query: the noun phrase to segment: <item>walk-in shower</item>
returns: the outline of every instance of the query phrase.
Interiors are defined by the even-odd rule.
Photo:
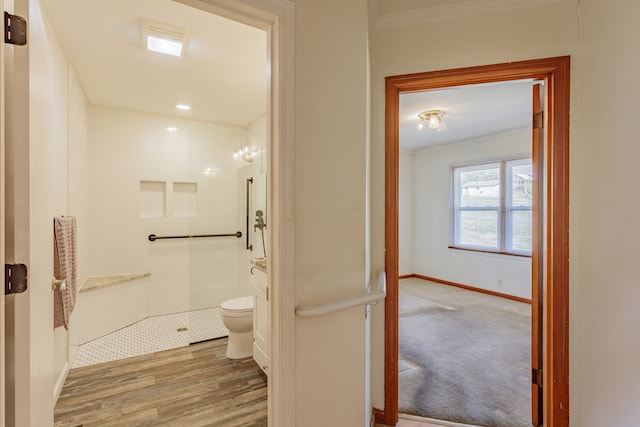
[[[226,335],[227,331],[220,322],[219,305],[226,300],[251,294],[250,259],[257,257],[250,246],[258,242],[264,256],[264,219],[266,178],[261,159],[249,164],[232,156],[234,148],[251,140],[255,144],[266,144],[264,116],[245,128],[171,118],[102,107],[89,107],[89,177],[90,181],[89,222],[79,227],[90,236],[90,252],[84,256],[88,274],[80,293],[72,335],[74,343],[81,346],[73,366],[77,366],[169,348]],[[245,223],[246,212],[256,212],[256,225]],[[244,185],[249,176],[254,183],[250,189]]]

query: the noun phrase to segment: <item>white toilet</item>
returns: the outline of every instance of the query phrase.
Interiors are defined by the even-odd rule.
[[[253,296],[248,296],[227,300],[221,304],[221,316],[223,324],[229,331],[226,356],[231,359],[239,359],[252,356],[253,352]]]

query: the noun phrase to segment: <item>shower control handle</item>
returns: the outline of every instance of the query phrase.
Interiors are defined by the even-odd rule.
[[[257,229],[262,230],[266,228],[266,224],[264,220],[264,214],[262,210],[257,210],[256,212],[256,216],[255,220],[256,222],[254,225],[254,231],[259,230]]]

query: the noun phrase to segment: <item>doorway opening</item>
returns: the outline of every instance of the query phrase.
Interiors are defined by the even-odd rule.
[[[399,413],[471,425],[530,426],[531,402],[530,390],[531,356],[531,268],[533,180],[532,155],[532,80],[519,80],[400,94],[399,177]],[[421,118],[438,110],[438,120],[428,124]]]
[[[293,411],[279,402],[291,403],[294,379],[290,359],[293,355],[293,334],[279,332],[284,328],[293,329],[293,300],[291,292],[282,290],[292,285],[292,227],[291,222],[292,196],[290,175],[292,168],[291,148],[293,123],[289,120],[285,123],[284,116],[291,117],[293,91],[283,83],[292,81],[293,58],[293,5],[285,0],[256,5],[252,0],[227,0],[191,1],[185,0],[180,3],[247,24],[265,32],[268,56],[267,66],[261,69],[263,76],[260,83],[267,86],[269,92],[264,106],[268,111],[265,129],[267,147],[270,151],[268,170],[271,172],[264,183],[270,190],[265,204],[269,210],[264,216],[269,220],[269,232],[265,252],[271,256],[268,262],[269,275],[274,286],[272,290],[272,311],[268,319],[269,325],[273,324],[270,345],[272,349],[271,379],[269,383],[270,395],[275,396],[269,403],[270,424],[279,425],[290,425]],[[192,214],[191,201],[199,190],[190,180],[171,179],[171,186],[155,178],[138,179],[142,181],[135,184],[136,189],[147,196],[144,211],[141,204],[135,211],[142,218],[159,217],[162,211],[167,212],[167,205],[162,207],[162,194],[175,193],[175,201],[181,199],[182,210],[172,212],[184,218]],[[123,62],[113,62],[102,66],[115,72]],[[25,375],[16,376],[17,382],[30,383],[28,371]],[[23,334],[27,343],[35,333],[35,326]],[[33,413],[34,402],[24,399],[28,411],[24,411],[27,417],[29,411]],[[138,44],[134,33],[127,33],[131,44]],[[200,171],[212,175],[221,171],[205,168]],[[28,354],[20,346],[16,345],[16,354]],[[90,21],[89,25],[104,21],[101,17]],[[155,72],[145,75],[149,81],[156,77]],[[177,132],[172,126],[166,126],[166,132]],[[284,377],[282,366],[287,366],[288,375]],[[63,65],[60,74],[65,75],[68,70]],[[63,378],[65,374],[55,371],[56,377]],[[61,359],[56,356],[56,370]],[[50,406],[52,399],[42,403]],[[58,43],[52,43],[53,47],[59,49]],[[197,81],[187,81],[193,85],[197,85]],[[285,393],[288,398],[278,398]],[[148,9],[153,12],[154,5]],[[10,371],[14,366],[8,365]],[[29,211],[23,216],[28,217]],[[149,167],[154,167],[151,161]]]
[[[532,254],[532,424],[541,425],[544,417],[544,425],[568,425],[568,209],[569,85],[569,56],[536,60],[388,77],[386,81],[386,108],[385,159],[386,181],[385,198],[386,202],[385,223],[386,256],[385,263],[388,284],[385,308],[385,408],[375,416],[379,422],[394,426],[398,417],[398,349],[399,247],[398,216],[399,114],[400,94],[478,84],[530,79],[544,81],[543,98],[540,106],[546,111],[543,130],[534,131],[533,167],[538,177],[538,194],[534,195],[533,212],[534,235]],[[539,147],[535,146],[536,135],[541,136]]]

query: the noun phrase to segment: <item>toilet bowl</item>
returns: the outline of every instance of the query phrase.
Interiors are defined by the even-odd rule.
[[[248,296],[229,300],[222,303],[220,312],[223,324],[229,331],[227,346],[226,356],[231,359],[238,359],[252,356],[253,352],[253,296]]]

